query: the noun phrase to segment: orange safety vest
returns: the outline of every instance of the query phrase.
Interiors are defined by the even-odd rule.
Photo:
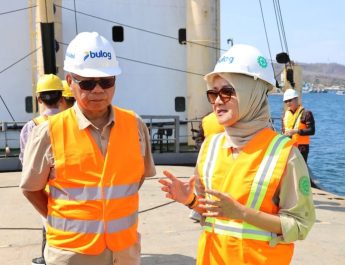
[[[301,119],[304,109],[302,106],[299,106],[295,112],[293,113],[289,110],[286,111],[283,119],[284,125],[285,130],[296,129],[307,129],[306,124],[302,123]],[[292,136],[292,140],[296,141],[295,142],[295,146],[302,145],[308,145],[310,142],[310,138],[307,134],[307,136],[302,136],[297,133]]]
[[[292,141],[287,137],[278,134],[267,128],[258,133],[241,151],[237,158],[233,159],[230,150],[223,147],[226,138],[224,133],[214,135],[205,140],[204,147],[198,165],[198,173],[205,188],[227,193],[242,204],[254,209],[271,214],[277,214],[279,209],[273,202],[273,198],[279,186],[280,181],[287,163],[288,157],[292,147]],[[269,241],[277,235],[239,220],[220,218],[207,217],[204,226],[204,230],[199,240],[197,265],[216,265],[221,264],[232,265],[253,264],[258,265],[289,264],[293,254],[294,244],[278,244],[273,247],[269,246]]]
[[[214,112],[213,112],[209,114],[202,119],[202,126],[204,133],[205,138],[210,135],[220,133],[224,131],[224,127],[220,124],[219,124],[216,116]]]
[[[126,249],[137,242],[138,208],[138,194],[139,184],[144,172],[144,161],[141,154],[137,122],[137,118],[133,112],[114,107],[116,121],[111,130],[106,156],[104,157],[88,129],[79,129],[74,109],[71,108],[54,116],[50,117],[49,130],[55,164],[56,177],[49,180],[50,194],[48,198],[48,220],[47,238],[48,244],[53,247],[90,255],[97,255],[103,252],[105,248],[115,251]]]

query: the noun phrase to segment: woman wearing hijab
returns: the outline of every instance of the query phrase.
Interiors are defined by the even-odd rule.
[[[262,264],[290,264],[293,253],[294,241],[304,239],[315,221],[315,215],[308,171],[302,156],[289,138],[281,135],[272,130],[267,94],[273,87],[275,83],[273,72],[265,57],[256,48],[246,45],[235,45],[223,55],[216,64],[214,71],[204,76],[208,86],[207,97],[220,124],[224,125],[225,131],[206,138],[201,148],[194,174],[187,182],[179,180],[171,172],[163,171],[167,179],[159,180],[167,197],[184,204],[203,215],[203,231],[199,239],[197,259],[197,265]],[[195,181],[199,196],[194,194]]]

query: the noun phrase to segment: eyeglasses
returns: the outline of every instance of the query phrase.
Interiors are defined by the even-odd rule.
[[[98,83],[102,89],[108,89],[114,86],[116,78],[114,77],[116,76],[111,77],[107,77],[96,79],[91,79],[77,80],[72,74],[71,76],[73,81],[78,84],[81,89],[90,91],[94,89]]]
[[[208,90],[206,93],[208,101],[212,104],[215,104],[215,102],[218,96],[219,96],[222,102],[225,103],[230,101],[232,95],[235,95],[235,91],[233,87],[224,87],[219,90],[220,91],[214,90]]]

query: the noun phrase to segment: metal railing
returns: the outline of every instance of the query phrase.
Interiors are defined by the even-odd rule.
[[[153,151],[162,153],[167,152],[172,152],[177,153],[184,152],[183,147],[184,149],[189,137],[193,138],[198,129],[201,119],[185,120],[180,120],[179,116],[175,115],[142,115],[141,117],[146,124],[149,130],[151,143],[152,145]],[[26,122],[8,122],[2,121],[0,124],[0,153],[6,156],[13,155],[13,151],[19,152],[20,144],[20,132]],[[182,144],[182,150],[180,149]]]
[[[19,141],[20,137],[20,132],[25,123],[26,122],[18,122],[10,121],[12,122],[1,121],[0,124],[0,153],[4,152],[2,153],[4,154],[0,154],[2,156],[8,156],[15,155],[16,152],[12,152],[17,149],[17,154],[20,147]]]
[[[180,120],[179,116],[175,115],[141,115],[149,130],[151,143],[153,152],[157,152],[157,151],[161,153],[170,152],[178,153],[185,152],[197,151],[194,144],[192,145],[188,145],[188,139],[194,139],[195,134],[198,132],[199,126],[201,119],[185,120]]]
[[[142,115],[141,117],[146,124],[149,130],[151,143],[153,148],[158,145],[161,153],[163,150],[163,145],[167,146],[166,147],[166,151],[169,151],[169,143],[173,143],[175,153],[180,153],[180,121],[179,116],[173,115],[172,116],[168,115]]]

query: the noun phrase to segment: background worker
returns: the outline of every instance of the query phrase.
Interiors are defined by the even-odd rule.
[[[206,137],[213,134],[222,132],[224,131],[224,127],[218,123],[217,117],[216,116],[214,112],[211,112],[204,116],[201,121],[197,134],[194,138],[196,144],[197,150],[199,150],[202,144],[202,143]]]
[[[31,120],[24,125],[21,131],[20,136],[20,151],[19,158],[22,163],[23,161],[23,156],[28,137],[34,127],[39,124],[48,119],[48,116],[53,115],[59,112],[59,107],[61,103],[62,96],[63,86],[61,79],[57,76],[53,74],[46,74],[39,78],[36,88],[36,95],[38,103],[43,105],[43,113],[39,116]]]
[[[267,93],[275,84],[273,71],[263,54],[252,46],[236,44],[231,47],[218,61],[213,72],[206,75],[207,87],[207,97],[220,124],[224,126],[226,131],[206,138],[200,150],[194,175],[187,182],[177,178],[170,171],[163,171],[167,179],[159,179],[166,197],[179,202],[201,213],[206,218],[203,222],[203,231],[199,239],[197,258],[197,265],[223,264],[232,265],[253,264],[257,265],[290,264],[294,248],[293,241],[304,239],[315,221],[315,212],[307,167],[298,149],[293,146],[292,140],[272,130]],[[193,192],[196,178],[200,184],[202,191],[197,197]]]
[[[61,110],[65,110],[73,106],[75,102],[75,99],[71,89],[68,84],[66,80],[64,80],[62,81],[63,85],[63,90],[64,88],[62,95],[62,101],[60,106]]]
[[[47,217],[47,246],[45,252],[45,260],[48,265],[78,265],[82,264],[93,265],[103,264],[140,265],[140,237],[137,232],[138,216],[139,189],[146,177],[155,176],[155,169],[150,151],[150,138],[145,123],[133,112],[111,105],[115,90],[115,81],[121,70],[111,43],[96,32],[82,32],[75,37],[67,47],[64,65],[67,81],[72,90],[76,100],[74,106],[58,114],[39,126],[35,127],[30,137],[25,151],[21,187],[25,196],[42,216]],[[48,182],[50,192],[48,196],[42,191]]]
[[[44,112],[41,115],[26,123],[22,129],[20,135],[20,150],[19,159],[23,164],[23,156],[26,144],[29,136],[33,128],[38,125],[47,120],[49,116],[53,115],[59,112],[59,106],[61,103],[63,87],[62,82],[59,77],[53,74],[46,74],[39,78],[36,89],[36,94],[38,102],[43,105]],[[46,241],[46,231],[43,225],[42,234],[42,256],[32,260],[32,264],[45,264],[43,252],[44,253]],[[45,223],[45,219],[43,222]]]
[[[306,163],[307,162],[309,150],[310,140],[310,135],[315,135],[315,123],[313,115],[311,111],[305,109],[298,101],[298,94],[295,90],[290,88],[285,91],[283,97],[283,101],[287,106],[287,110],[285,111],[282,123],[282,133],[287,136],[291,138],[295,141],[295,146],[297,146],[301,153]]]

